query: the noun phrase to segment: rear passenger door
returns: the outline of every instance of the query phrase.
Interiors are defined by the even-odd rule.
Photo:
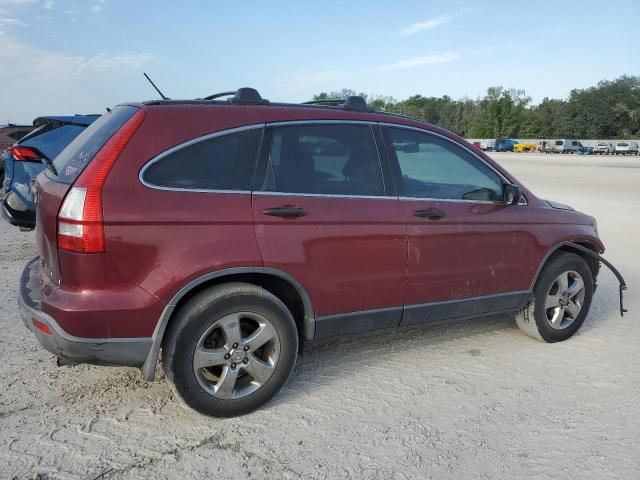
[[[419,323],[453,317],[474,315],[517,307],[529,285],[528,257],[534,252],[536,241],[523,221],[523,205],[504,206],[501,200],[503,178],[494,169],[463,146],[442,136],[421,130],[396,127],[384,127],[383,132],[396,175],[400,198],[406,214],[408,231],[408,288],[404,324]]]
[[[367,123],[305,122],[273,125],[267,129],[261,155],[261,163],[253,191],[253,210],[256,234],[265,267],[275,268],[291,274],[306,288],[311,297],[316,318],[316,338],[339,334],[395,326],[399,323],[406,292],[406,229],[402,207],[390,186],[390,177],[384,174],[378,153],[379,134]]]

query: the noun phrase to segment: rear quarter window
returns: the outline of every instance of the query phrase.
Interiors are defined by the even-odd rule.
[[[198,141],[173,151],[147,165],[142,172],[142,180],[149,186],[168,189],[191,190],[250,191],[253,174],[263,128],[256,128],[221,135]]]

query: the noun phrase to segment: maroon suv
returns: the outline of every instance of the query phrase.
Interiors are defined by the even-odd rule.
[[[423,121],[370,110],[362,97],[318,104],[275,104],[262,99],[254,89],[241,89],[228,100],[156,101],[116,106],[78,136],[36,180],[38,256],[27,265],[22,276],[20,301],[23,320],[46,348],[66,363],[82,362],[140,367],[146,379],[153,379],[160,351],[164,370],[179,396],[198,412],[219,416],[237,415],[256,408],[272,398],[290,377],[299,351],[306,343],[327,337],[445,320],[512,313],[522,330],[547,342],[566,340],[578,330],[589,311],[603,249],[594,218],[559,204],[539,199],[490,158],[456,135]]]

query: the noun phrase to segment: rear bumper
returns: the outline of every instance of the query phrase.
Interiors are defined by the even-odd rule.
[[[40,284],[39,258],[34,258],[27,265],[23,271],[20,282],[19,309],[26,328],[32,331],[42,346],[55,355],[71,363],[87,363],[101,365],[140,367],[144,362],[152,344],[152,338],[81,338],[70,335],[61,328],[54,318],[42,311],[41,306],[42,294]],[[49,328],[50,334],[45,332],[34,325],[34,320]]]

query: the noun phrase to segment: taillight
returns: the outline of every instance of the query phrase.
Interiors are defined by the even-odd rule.
[[[40,161],[41,156],[36,152],[30,148],[26,147],[16,146],[9,149],[11,153],[16,161]]]
[[[58,248],[79,253],[103,253],[105,248],[103,214],[102,203],[102,189],[108,175],[116,160],[145,118],[145,111],[139,110],[110,138],[83,171],[65,197],[58,214]]]

